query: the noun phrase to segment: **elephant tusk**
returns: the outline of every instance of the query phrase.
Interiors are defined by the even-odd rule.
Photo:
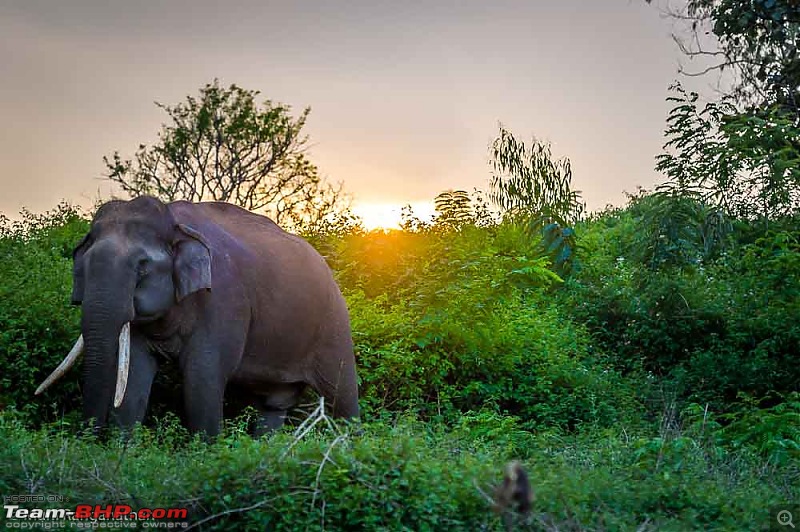
[[[39,395],[65,374],[77,361],[84,349],[84,343],[83,336],[80,335],[73,347],[66,357],[52,373],[45,380],[35,391],[35,395]]]
[[[114,408],[118,408],[123,401],[127,385],[130,365],[130,323],[126,322],[123,326],[119,336],[119,345],[118,366],[116,386],[114,401]]]

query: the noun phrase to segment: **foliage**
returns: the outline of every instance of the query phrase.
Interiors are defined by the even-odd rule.
[[[722,130],[726,136],[728,152],[734,163],[740,167],[744,175],[750,176],[741,183],[745,193],[750,199],[749,212],[761,212],[763,217],[772,220],[790,216],[800,210],[800,119],[793,119],[773,107],[738,115],[727,120],[722,126]]]
[[[584,209],[578,192],[571,188],[572,171],[569,160],[565,158],[554,160],[548,143],[544,143],[534,138],[530,146],[516,140],[512,133],[501,125],[499,135],[494,141],[490,150],[490,163],[492,170],[490,181],[491,188],[490,199],[507,211],[533,215],[540,220],[540,226],[549,223],[557,223],[563,226],[569,226],[578,221]]]
[[[230,202],[254,211],[264,211],[279,223],[311,230],[344,209],[342,190],[325,182],[306,155],[307,139],[301,132],[310,111],[307,107],[297,118],[293,117],[289,106],[267,100],[260,104],[256,100],[260,92],[241,88],[234,84],[227,88],[221,87],[217,79],[200,89],[199,97],[188,96],[185,101],[172,106],[156,103],[169,116],[169,124],[163,124],[156,143],[151,146],[140,145],[132,160],[124,159],[117,151],[110,157],[104,157],[108,177],[132,197],[144,194],[154,195],[165,201],[185,200],[192,201],[210,200]]]
[[[139,507],[188,507],[190,523],[203,521],[203,530],[298,530],[324,528],[328,530],[504,530],[500,517],[490,510],[494,488],[501,480],[503,464],[521,448],[536,499],[530,516],[516,518],[521,530],[667,529],[756,529],[769,524],[766,508],[797,499],[797,467],[768,462],[744,448],[729,448],[690,431],[673,435],[612,431],[577,437],[547,431],[537,435],[515,432],[513,418],[479,415],[465,418],[464,423],[453,430],[405,417],[395,424],[369,423],[357,428],[311,432],[302,437],[283,431],[256,441],[232,427],[218,440],[209,444],[190,438],[175,422],[162,422],[154,429],[138,429],[130,440],[111,438],[106,442],[75,436],[57,427],[27,431],[8,413],[0,413],[0,488],[6,493],[60,494],[85,504],[121,503]],[[501,442],[516,441],[510,448]]]
[[[726,144],[724,136],[719,129],[726,116],[732,115],[735,111],[733,104],[726,100],[706,104],[702,109],[698,108],[699,95],[694,92],[687,92],[680,83],[675,83],[669,88],[673,93],[666,100],[676,104],[669,113],[665,135],[669,139],[664,147],[665,152],[656,157],[656,170],[665,173],[669,180],[669,189],[683,195],[693,194],[717,204],[734,214],[735,206],[732,196],[736,196],[735,175],[739,169],[729,158],[724,156]]]
[[[800,85],[800,61],[797,51],[800,44],[800,7],[794,0],[689,0],[685,5],[685,11],[674,13],[675,18],[690,23],[690,39],[676,39],[684,53],[691,57],[708,57],[713,63],[698,75],[714,71],[732,71],[735,75],[729,94],[738,102],[756,108],[774,107],[797,120],[800,116],[800,101],[797,96]],[[707,41],[700,34],[711,32],[716,38],[716,50],[708,49],[703,46]]]
[[[793,215],[800,209],[800,58],[797,52],[800,44],[800,8],[796,2],[783,0],[689,0],[684,11],[673,13],[676,19],[690,22],[692,38],[688,41],[676,39],[684,53],[691,57],[706,56],[716,62],[699,74],[717,70],[732,69],[734,76],[729,91],[723,91],[723,97],[700,107],[697,93],[687,93],[678,83],[672,87],[674,95],[667,99],[676,103],[667,121],[665,152],[657,158],[657,168],[667,174],[669,180],[665,187],[674,195],[693,197],[718,209],[725,216],[757,221],[764,231],[774,222]],[[716,38],[717,50],[703,50],[700,34],[711,31]]]
[[[553,160],[550,145],[534,138],[530,146],[516,140],[511,132],[501,125],[499,135],[493,142],[490,151],[490,165],[492,169],[489,198],[510,216],[525,223],[531,236],[540,233],[543,237],[543,247],[561,274],[569,273],[575,262],[575,232],[572,226],[580,219],[585,209],[580,200],[580,193],[571,188],[572,170],[568,158]]]
[[[88,229],[88,223],[76,209],[62,203],[55,209],[39,216],[23,210],[21,220],[15,222],[0,216],[0,345],[0,409],[13,408],[39,420],[63,416],[77,406],[79,397],[77,373],[71,373],[59,386],[40,398],[35,398],[33,392],[69,351],[79,334],[77,326],[79,313],[70,306],[72,248]]]
[[[662,375],[677,388],[679,396],[730,414],[740,394],[755,398],[797,392],[797,344],[800,332],[794,321],[785,319],[798,313],[796,234],[800,209],[800,114],[797,107],[798,69],[797,48],[800,13],[795,3],[776,0],[691,0],[678,18],[690,21],[695,36],[708,27],[718,39],[718,53],[701,49],[702,39],[694,38],[694,47],[678,42],[689,56],[710,55],[722,60],[705,71],[732,68],[736,75],[731,92],[701,106],[698,96],[675,84],[669,100],[676,103],[667,120],[665,152],[657,157],[657,168],[669,178],[655,193],[634,197],[628,210],[605,217],[603,225],[614,219],[613,236],[602,253],[596,253],[570,297],[577,317],[581,317],[604,346],[615,351],[618,367]]]
[[[645,192],[630,196],[630,212],[633,216],[637,227],[637,233],[631,243],[631,257],[644,266],[654,271],[668,271],[673,268],[683,269],[700,266],[705,261],[713,259],[726,249],[732,229],[731,220],[719,210],[688,193],[679,193],[663,190],[649,194]]]
[[[557,273],[562,276],[565,276],[571,272],[579,262],[576,255],[577,243],[575,229],[571,227],[563,227],[554,222],[548,224],[542,228],[542,246],[546,255],[550,257]]]
[[[743,394],[732,412],[721,414],[715,414],[695,403],[688,405],[684,413],[685,422],[691,433],[707,436],[715,445],[733,449],[748,448],[758,453],[774,464],[787,464],[796,463],[800,457],[800,403],[797,392],[793,392],[784,397],[765,398],[762,402]]]
[[[708,103],[699,108],[697,93],[687,93],[679,83],[670,87],[675,94],[667,99],[677,105],[670,112],[667,122],[665,151],[657,157],[656,169],[665,173],[669,179],[662,188],[671,195],[695,199],[719,210],[722,215],[766,222],[792,215],[800,206],[800,131],[798,124],[771,110],[738,113],[730,98]]]
[[[458,231],[446,230],[441,222],[422,232],[355,232],[341,238],[329,258],[344,288],[350,307],[362,383],[362,403],[369,416],[413,410],[426,418],[457,419],[460,412],[484,407],[519,416],[525,427],[547,424],[572,429],[584,424],[607,424],[636,408],[632,390],[619,384],[616,374],[600,363],[596,368],[583,330],[569,321],[548,300],[548,291],[561,280],[548,267],[547,258],[536,257],[536,247],[521,228],[510,222],[489,228],[466,224]],[[32,400],[32,390],[61,359],[79,333],[76,310],[68,307],[71,249],[86,229],[86,220],[47,214],[23,225],[3,241],[8,296],[0,308],[12,326],[5,333],[7,403],[32,414],[31,419],[39,422],[59,416],[77,406],[77,372],[70,372],[66,384],[53,387],[40,399]],[[180,410],[179,380],[170,364],[164,364],[155,385],[150,407],[151,415]],[[39,274],[43,265],[53,269],[54,285],[47,293]],[[52,328],[53,319],[60,320],[54,342],[42,342],[41,328]],[[33,296],[38,306],[24,305],[23,299]]]
[[[601,364],[594,368],[584,334],[548,302],[547,291],[561,280],[547,268],[547,258],[535,258],[536,244],[530,242],[523,228],[508,222],[488,230],[469,225],[456,232],[374,232],[346,238],[332,265],[346,290],[362,382],[363,406],[370,413],[412,409],[427,417],[454,419],[460,411],[486,407],[520,416],[527,428],[546,423],[572,428],[585,423],[607,423],[633,408],[632,392],[624,388],[614,389],[615,375]]]
[[[353,528],[499,530],[504,527],[488,501],[506,460],[522,459],[537,495],[532,515],[515,519],[530,529],[638,528],[646,525],[668,530],[756,527],[765,521],[764,508],[796,499],[798,447],[797,351],[800,329],[785,316],[800,315],[800,248],[796,221],[777,222],[768,234],[732,222],[725,247],[707,255],[699,233],[677,231],[679,247],[651,248],[650,211],[664,209],[662,197],[641,193],[626,208],[601,213],[579,224],[582,267],[563,283],[523,226],[510,219],[486,225],[437,221],[404,231],[345,231],[326,240],[330,261],[348,299],[361,379],[363,426],[341,432],[312,432],[300,439],[285,430],[260,441],[244,436],[247,418],[229,420],[224,436],[210,445],[190,438],[173,413],[177,398],[165,393],[171,377],[157,386],[147,427],[137,429],[131,439],[76,437],[77,371],[39,398],[32,398],[33,389],[59,361],[77,335],[77,312],[68,305],[71,248],[86,229],[86,220],[69,207],[14,223],[5,221],[0,232],[0,301],[3,410],[0,414],[0,489],[8,493],[55,493],[92,504],[127,503],[136,506],[189,506],[191,522],[208,519],[202,528],[241,529]],[[702,210],[687,204],[691,225],[700,223]],[[672,389],[674,406],[665,407],[663,394]]]
[[[449,190],[441,193],[434,198],[434,203],[437,214],[436,222],[440,225],[454,229],[458,229],[463,226],[473,221],[473,215],[471,203],[468,193],[462,190]]]
[[[712,256],[704,256],[701,240],[683,239],[684,247],[673,249],[664,247],[658,255],[649,252],[650,235],[642,224],[649,210],[658,207],[660,199],[646,196],[636,198],[628,209],[604,213],[582,228],[581,246],[587,258],[578,274],[568,280],[558,297],[576,321],[586,326],[615,367],[627,374],[641,374],[652,382],[670,383],[681,399],[711,404],[717,411],[727,411],[742,391],[753,397],[797,391],[797,343],[800,339],[800,327],[788,317],[799,313],[797,221],[785,223],[784,228],[762,237],[749,226],[733,224],[726,249]]]

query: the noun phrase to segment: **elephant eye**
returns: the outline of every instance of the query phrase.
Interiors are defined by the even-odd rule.
[[[137,266],[137,275],[138,279],[141,279],[147,275],[149,271],[149,265],[150,261],[147,259],[139,259]]]

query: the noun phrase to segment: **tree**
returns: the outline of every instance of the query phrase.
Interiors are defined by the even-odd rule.
[[[667,174],[668,180],[660,189],[674,196],[694,197],[730,216],[764,223],[795,214],[800,208],[800,131],[785,114],[754,112],[738,113],[731,97],[700,105],[698,93],[688,92],[678,83],[671,87],[673,94],[668,99],[676,104],[669,114],[665,134],[667,138],[663,153],[657,156],[656,169]]]
[[[343,198],[340,187],[334,187],[321,178],[315,165],[305,155],[308,139],[301,131],[311,110],[307,108],[296,118],[292,116],[290,106],[266,100],[259,105],[256,100],[260,92],[240,88],[234,84],[227,88],[221,87],[217,79],[199,90],[199,97],[188,96],[185,101],[173,106],[155,103],[169,115],[169,123],[163,124],[156,143],[151,146],[140,145],[132,160],[122,158],[118,152],[103,158],[108,170],[106,176],[131,196],[150,194],[166,201],[182,199],[192,201],[208,200],[230,202],[252,211],[261,211],[271,216],[276,222],[298,228],[320,226],[323,220],[342,210]]]
[[[765,228],[771,220],[793,215],[800,209],[800,33],[800,4],[795,0],[688,0],[684,11],[671,13],[675,17],[690,23],[690,39],[675,38],[684,53],[691,57],[708,57],[714,61],[708,68],[688,75],[702,75],[713,71],[734,73],[732,84],[718,101],[700,105],[697,93],[686,92],[678,83],[672,87],[673,95],[667,99],[676,103],[667,121],[665,152],[657,157],[657,169],[666,173],[669,178],[667,187],[672,194],[692,194],[729,215],[762,222]],[[708,49],[703,46],[702,32],[710,32],[716,37],[717,49]]]
[[[671,13],[672,17],[689,23],[689,38],[674,38],[682,50],[688,57],[705,57],[712,60],[712,64],[703,70],[686,74],[701,75],[715,71],[720,72],[733,71],[735,75],[729,94],[739,104],[749,107],[765,108],[775,105],[784,112],[794,115],[795,119],[800,119],[800,14],[800,4],[795,0],[687,0],[684,11]],[[708,49],[701,35],[710,32],[716,37],[717,49]]]
[[[571,188],[572,171],[569,159],[565,158],[555,160],[552,155],[550,145],[533,138],[530,147],[516,140],[512,133],[501,124],[498,137],[493,141],[490,150],[490,164],[492,171],[490,178],[490,200],[509,213],[530,216],[542,226],[552,222],[564,226],[572,225],[580,219],[585,208],[580,199],[580,192]]]
[[[490,149],[490,162],[491,170],[489,199],[506,211],[507,215],[523,220],[531,233],[541,233],[543,246],[561,273],[568,273],[574,263],[574,250],[576,246],[575,232],[572,226],[580,220],[585,209],[580,197],[580,192],[572,189],[572,174],[570,161],[566,158],[555,160],[552,155],[550,145],[533,138],[530,147],[516,140],[511,132],[501,125],[499,135],[493,142]]]
[[[472,210],[471,201],[467,192],[462,190],[446,190],[437,195],[434,201],[435,207],[437,214],[436,222],[442,226],[447,228],[458,229],[467,224],[474,222],[474,218]]]

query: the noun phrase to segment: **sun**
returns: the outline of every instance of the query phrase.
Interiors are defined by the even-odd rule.
[[[361,203],[353,206],[353,212],[360,217],[366,230],[385,229],[399,229],[401,218],[401,206],[395,204],[383,203]]]
[[[387,203],[375,202],[356,202],[353,206],[352,211],[361,218],[364,228],[368,230],[384,229],[387,230],[400,228],[402,208],[406,205],[411,205],[414,215],[425,221],[429,220],[435,211],[431,202]]]

